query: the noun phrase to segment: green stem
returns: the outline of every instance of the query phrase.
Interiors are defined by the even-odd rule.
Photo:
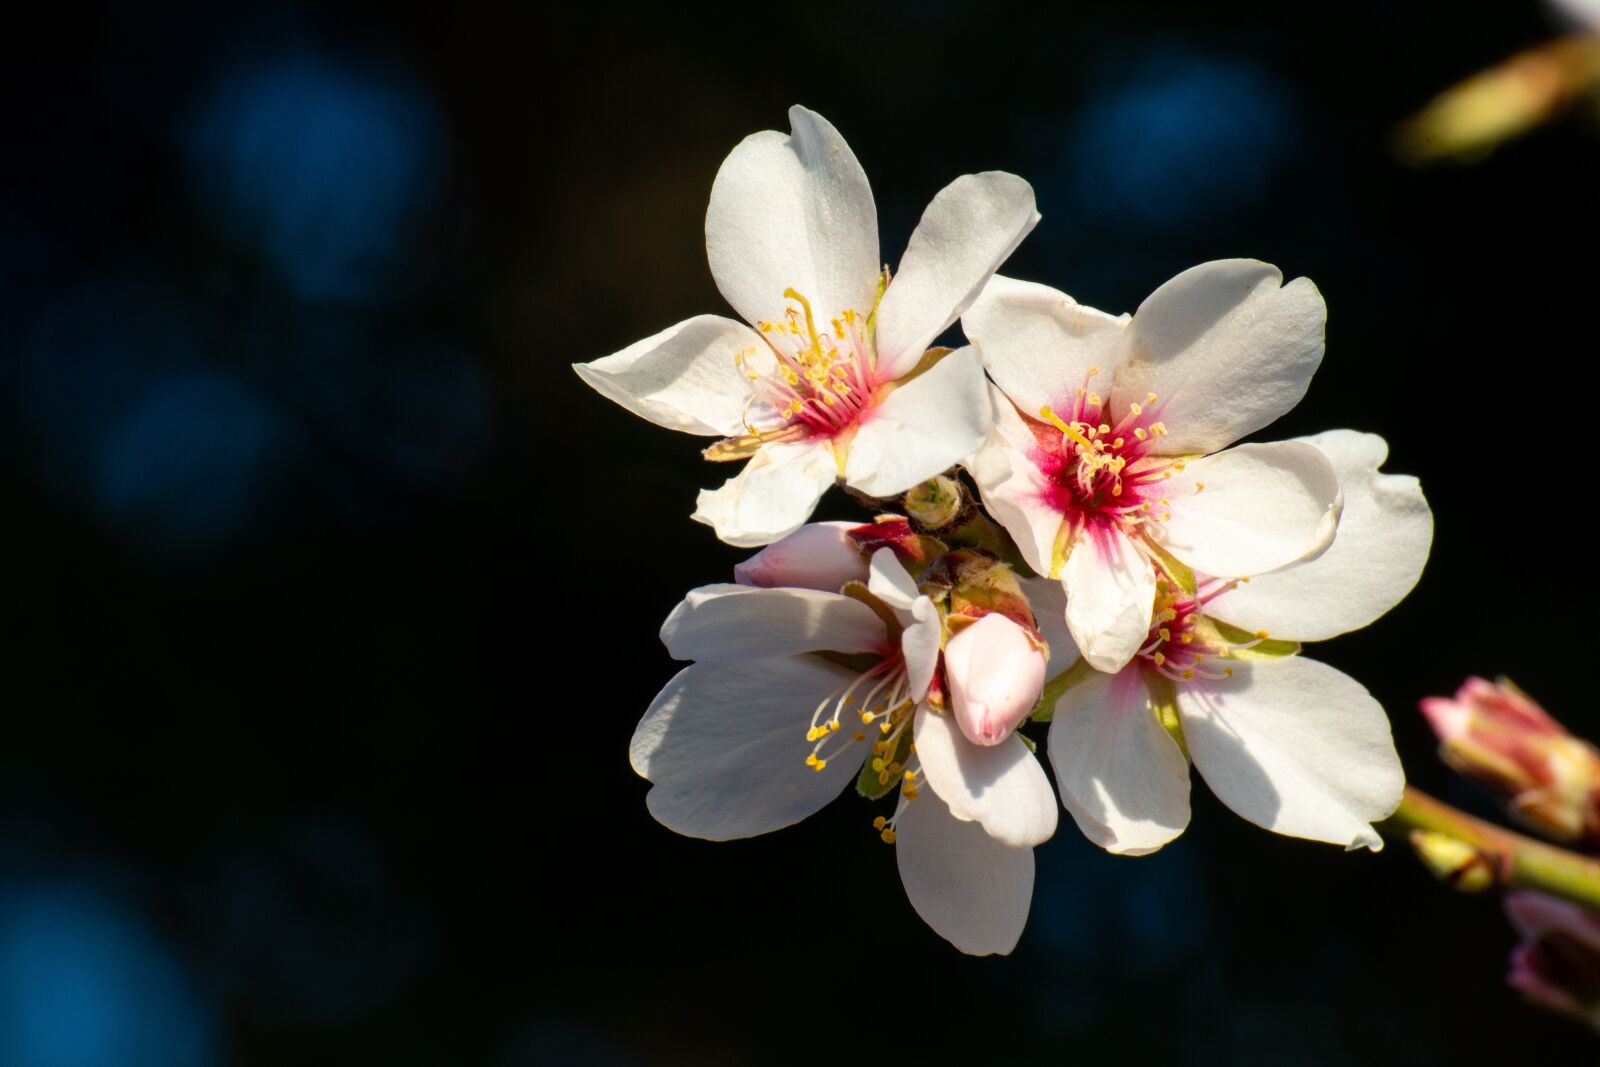
[[[1495,862],[1499,886],[1535,890],[1600,911],[1600,860],[1536,840],[1476,818],[1407,785],[1401,804],[1394,814],[1378,826],[1389,837],[1404,841],[1411,830],[1435,831],[1471,845]]]

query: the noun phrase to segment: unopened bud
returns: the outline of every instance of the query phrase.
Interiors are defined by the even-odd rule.
[[[1511,815],[1538,832],[1556,840],[1600,842],[1600,751],[1569,732],[1507,680],[1496,683],[1470,677],[1453,698],[1426,698],[1420,708],[1441,741],[1441,757],[1456,770],[1494,792],[1507,802]]]
[[[859,524],[848,522],[809,523],[734,567],[735,582],[748,586],[805,588],[836,592],[851,581],[865,582],[869,575],[869,562],[857,542],[849,534]]]
[[[1496,867],[1490,857],[1476,847],[1449,835],[1432,831],[1415,830],[1410,833],[1410,841],[1417,855],[1436,878],[1460,892],[1477,894],[1490,888],[1496,883]]]
[[[1038,700],[1045,682],[1045,656],[1023,628],[1002,614],[988,614],[951,637],[944,650],[944,661],[957,725],[966,739],[980,746],[993,746],[1006,739],[1027,716]]]
[[[1600,1032],[1600,913],[1534,891],[1508,893],[1505,902],[1507,914],[1523,939],[1512,951],[1507,982],[1538,1007],[1582,1021]]]
[[[904,505],[909,517],[923,528],[929,530],[940,530],[954,523],[961,517],[966,505],[965,493],[960,483],[943,475],[938,475],[919,484],[905,494]]]

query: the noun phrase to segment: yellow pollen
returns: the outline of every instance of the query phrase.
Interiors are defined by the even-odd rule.
[[[863,724],[870,724],[873,720],[874,716],[872,712],[863,710],[860,714],[860,719]]]
[[[874,818],[872,825],[875,830],[883,830],[887,823],[887,819],[881,815]]]
[[[1088,403],[1099,406],[1102,402],[1102,401],[1098,394],[1092,392],[1088,394]]]
[[[902,796],[908,800],[916,800],[920,795],[919,791],[913,786],[907,785],[902,788]]]
[[[886,721],[880,725],[880,729],[883,734],[888,734],[892,728],[891,723]]]
[[[885,763],[883,759],[878,758],[871,761],[871,766],[874,771],[883,771],[885,768]]]
[[[1144,402],[1148,405],[1153,405],[1157,400],[1157,394],[1152,392],[1148,392]]]
[[[814,753],[807,756],[805,761],[805,765],[814,767],[818,762],[818,760]]]
[[[904,772],[904,779],[908,782],[915,782],[917,775],[917,771],[913,770],[908,770]]]
[[[1169,629],[1163,627],[1158,629],[1158,634],[1163,641],[1168,641],[1172,638]]]
[[[1097,376],[1099,372],[1099,368],[1095,367],[1091,367],[1086,374],[1090,377]]]
[[[1195,673],[1193,669],[1189,669],[1182,672],[1181,677],[1185,680],[1192,680]]]
[[[1147,432],[1143,428],[1135,427],[1134,433],[1137,440],[1142,441],[1146,440],[1148,436]]]
[[[888,844],[893,844],[896,838],[896,833],[894,829],[890,828],[884,828],[880,835],[882,841]]]
[[[1129,414],[1136,417],[1142,413],[1143,409],[1139,403],[1129,403]]]
[[[881,785],[887,785],[890,779],[890,775],[886,772],[880,772],[877,776],[878,783]]]
[[[1232,677],[1234,673],[1232,666],[1225,668],[1225,675],[1228,677]]]
[[[817,759],[812,766],[814,771],[819,772],[823,771],[827,764],[827,759]]]
[[[1162,653],[1158,651],[1154,655],[1154,661],[1158,667],[1163,664],[1165,660],[1165,658]]]
[[[1181,643],[1188,644],[1192,643],[1194,639],[1193,634],[1189,633],[1185,633],[1179,636]]]
[[[1195,489],[1196,493],[1203,491],[1206,485],[1202,482],[1197,482]]]
[[[1263,629],[1256,632],[1255,636],[1260,640],[1268,640],[1268,631]]]

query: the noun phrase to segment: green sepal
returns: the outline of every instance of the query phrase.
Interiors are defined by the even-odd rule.
[[[880,799],[894,789],[901,779],[901,775],[891,775],[885,783],[880,781],[880,773],[872,768],[873,754],[869,754],[858,777],[855,788],[858,794],[870,800]],[[913,730],[908,726],[901,730],[893,750],[889,757],[884,759],[885,765],[896,763],[903,765],[909,757],[913,739]],[[869,728],[874,731],[879,730],[876,723]],[[873,741],[870,737],[866,743],[870,745]]]
[[[1019,730],[1013,732],[1014,734],[1032,753],[1037,754],[1037,743]]]
[[[1189,755],[1176,700],[1176,687],[1170,678],[1145,670],[1145,682],[1152,710],[1162,726],[1176,742],[1187,760]]]
[[[1242,629],[1207,616],[1202,618],[1196,628],[1197,633],[1206,643],[1230,645],[1226,658],[1235,660],[1274,659],[1297,654],[1302,650],[1300,642],[1278,639],[1258,639],[1256,635]],[[1205,632],[1208,627],[1215,633],[1215,640]],[[1246,648],[1237,646],[1253,643],[1252,647]]]
[[[1159,561],[1164,572],[1176,582],[1180,589],[1192,597],[1197,591],[1197,582],[1193,570],[1179,560],[1151,537],[1144,537],[1143,544]]]
[[[1097,672],[1086,660],[1080,658],[1068,669],[1045,683],[1040,699],[1029,717],[1033,722],[1051,722],[1056,702],[1069,690]]]

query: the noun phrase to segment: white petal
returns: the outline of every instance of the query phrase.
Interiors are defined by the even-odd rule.
[[[572,367],[586,383],[606,397],[657,425],[694,434],[732,436],[745,432],[743,414],[751,396],[750,385],[734,360],[741,350],[767,351],[765,342],[747,326],[720,316],[704,315],[674,325],[615,354]]]
[[[1036,418],[1044,405],[1064,411],[1076,397],[1076,389],[1085,386],[1090,369],[1098,370],[1109,384],[1129,316],[1115,317],[1077,303],[1069,296],[1044,285],[995,276],[962,318],[963,331],[980,353],[985,367],[1001,390],[1027,415]]]
[[[911,237],[899,267],[883,297],[876,319],[876,347],[880,372],[895,378],[913,368],[929,345],[966,310],[998,268],[1040,220],[1031,186],[1018,176],[1000,171],[961,176],[939,192],[931,201]]]
[[[1152,853],[1181,834],[1189,822],[1189,765],[1176,741],[1161,724],[1151,704],[1142,669],[1136,665],[1114,674],[1095,673],[1065,693],[1056,704],[1048,738],[1048,750],[1063,803],[1087,838],[1113,853],[1137,855]]]
[[[1058,819],[1056,802],[1046,774],[1035,756],[1015,734],[996,746],[975,746],[962,737],[951,717],[923,706],[917,710],[914,726],[915,748],[927,785],[946,802],[955,818],[979,822],[990,836],[1009,846],[1031,846],[1047,840],[1054,832]]]
[[[994,428],[984,445],[964,463],[980,490],[985,508],[1008,531],[1028,565],[1040,575],[1050,575],[1055,541],[1061,529],[1064,514],[1055,503],[1056,488],[1029,457],[1038,449],[1033,436],[1005,394],[990,386]]]
[[[1065,618],[1066,596],[1060,581],[1041,577],[1022,579],[1023,588],[1035,617],[1036,624],[1049,649],[1047,669],[1047,677],[1053,678],[1071,667],[1081,657],[1067,627]]]
[[[1076,533],[1068,558],[1062,568],[1062,583],[1067,593],[1066,622],[1080,653],[1098,671],[1116,672],[1127,664],[1143,644],[1151,624],[1157,577],[1151,564],[1121,532],[1107,528]]]
[[[1338,526],[1341,504],[1338,478],[1324,453],[1301,441],[1243,445],[1187,463],[1184,472],[1170,481],[1170,519],[1151,525],[1153,535],[1181,561],[1212,577],[1230,578],[1262,574],[1317,556],[1331,544]]]
[[[927,371],[891,391],[883,401],[871,409],[849,443],[844,478],[851,487],[875,497],[893,497],[963,461],[985,441],[990,420],[987,384],[976,351],[965,347],[945,356]]]
[[[1378,473],[1388,451],[1383,437],[1347,430],[1336,430],[1302,439],[1327,455],[1338,476],[1344,504],[1334,541],[1322,555],[1277,572],[1256,577],[1211,601],[1206,613],[1254,632],[1265,629],[1274,636],[1303,641],[1326,639],[1370,624],[1403,599],[1416,583],[1428,558],[1433,532],[1433,517],[1415,477]]]
[[[907,896],[915,911],[932,929],[962,951],[972,955],[1007,954],[1016,946],[1026,922],[1034,883],[1033,849],[1008,847],[988,836],[976,823],[956,820],[938,797],[925,791],[917,800],[904,805],[897,818],[896,859]]]
[[[1213,452],[1278,418],[1299,402],[1321,360],[1326,311],[1320,292],[1304,277],[1284,285],[1278,268],[1258,261],[1237,259],[1205,263],[1183,272],[1157,289],[1138,309],[1126,334],[1127,343],[1113,394],[1113,408],[1121,412],[1128,401],[1142,401],[1146,392],[1156,392],[1168,432],[1161,451],[1172,455]]]
[[[691,591],[672,611],[662,628],[660,637],[674,659],[713,662],[789,655],[820,650],[848,653],[863,652],[888,653],[884,623],[870,608],[859,601],[839,594],[800,588],[763,588],[731,584],[702,587]]]
[[[805,740],[814,707],[853,676],[848,670],[815,657],[783,657],[691,666],[677,674],[659,694],[636,729],[631,744],[631,762],[637,773],[655,783],[646,800],[653,817],[678,833],[716,841],[759,835],[797,822],[824,806],[854,778],[865,756],[860,744],[841,752],[818,773],[804,763],[813,746]]]
[[[1404,777],[1383,709],[1358,682],[1324,664],[1293,655],[1282,659],[1234,662],[1232,678],[1181,683],[1177,687],[1180,715],[1191,758],[1214,793],[1231,809],[1252,822],[1279,833],[1355,847],[1381,848],[1382,840],[1370,824],[1388,817],[1400,803]]]
[[[893,610],[903,625],[909,624],[913,619],[912,609],[921,594],[915,581],[900,562],[891,548],[883,547],[875,551],[870,560],[870,571],[868,581],[869,591]]]
[[[725,160],[714,182],[706,219],[707,252],[711,270],[721,293],[747,322],[781,321],[788,303],[782,293],[791,287],[806,296],[824,323],[849,308],[865,316],[873,309],[879,266],[876,213],[868,180],[852,151],[832,125],[820,116],[799,106],[789,109],[792,136],[768,130],[746,138]]]
[[[910,699],[920,700],[926,695],[938,663],[943,634],[943,626],[937,607],[926,596],[917,598],[912,607],[912,621],[906,626],[902,636],[902,648],[907,674],[907,688]]]
[[[756,547],[775,541],[795,531],[809,518],[818,500],[837,477],[837,465],[831,448],[825,443],[765,444],[734,477],[715,490],[701,490],[692,519],[713,526],[720,540],[735,546]]]
[[[861,527],[859,522],[831,521],[808,524],[769,546],[734,567],[735,580],[742,585],[766,587],[799,587],[835,592],[851,581],[866,582],[868,575],[868,565],[860,546],[850,535],[850,531]]]

